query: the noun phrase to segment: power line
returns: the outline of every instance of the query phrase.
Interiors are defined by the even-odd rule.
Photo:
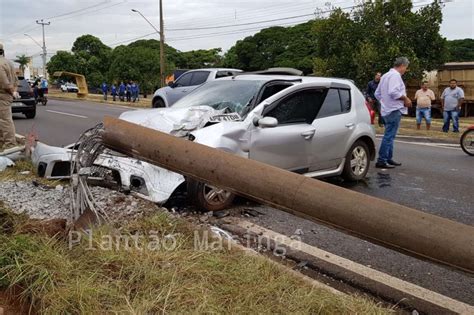
[[[86,10],[97,7],[101,6],[107,3],[109,1],[103,1],[103,2],[93,5],[81,8],[82,9],[79,9],[71,11],[57,15],[45,18],[45,19],[50,20],[65,16],[69,15]]]
[[[267,20],[252,22],[236,24],[228,25],[211,26],[207,27],[201,27],[174,29],[167,29],[167,31],[181,31],[202,30],[217,29],[234,27],[243,26],[253,25],[267,23],[280,21],[300,18],[304,17],[315,16],[315,15],[314,11],[313,13],[287,17],[275,19]],[[354,5],[352,6],[345,7],[339,9],[343,10],[350,9],[358,6],[360,5]],[[320,11],[317,13],[326,13],[334,11],[334,9],[329,9],[331,10],[324,11]]]

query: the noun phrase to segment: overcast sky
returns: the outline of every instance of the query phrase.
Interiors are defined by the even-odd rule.
[[[35,65],[41,64],[40,56],[42,40],[41,27],[34,22],[38,19],[44,19],[52,24],[46,27],[46,46],[50,57],[56,50],[70,50],[73,42],[79,35],[92,34],[98,37],[107,45],[114,46],[122,43],[127,44],[133,39],[152,33],[154,29],[139,15],[131,11],[132,7],[140,11],[159,29],[158,8],[158,0],[0,0],[0,41],[4,44],[7,56],[11,59],[20,54],[33,55]],[[164,5],[166,41],[172,46],[182,51],[220,47],[227,51],[237,40],[256,33],[261,28],[276,25],[293,25],[310,19],[315,16],[303,16],[313,14],[316,9],[327,11],[329,7],[328,0],[184,0],[163,0]],[[450,39],[474,38],[474,0],[450,0],[443,9],[444,19],[441,30],[443,36]],[[362,0],[332,0],[330,5],[343,8],[352,6]],[[414,0],[415,4],[428,4],[429,0]],[[152,34],[143,38],[158,38],[158,34]],[[23,34],[29,34],[37,43]],[[269,20],[277,20],[272,22],[256,23]],[[225,27],[236,24],[241,26]]]

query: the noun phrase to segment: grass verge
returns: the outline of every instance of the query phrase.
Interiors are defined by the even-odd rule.
[[[31,181],[33,180],[40,184],[54,187],[62,182],[58,180],[50,180],[43,178],[37,176],[33,165],[30,160],[20,160],[15,162],[15,165],[11,167],[7,167],[4,171],[0,172],[0,181]]]
[[[413,136],[424,137],[429,138],[435,140],[440,140],[444,142],[459,143],[462,133],[466,130],[469,125],[474,125],[474,117],[464,118],[460,118],[460,133],[452,133],[452,124],[449,133],[442,132],[443,120],[441,119],[432,119],[431,130],[426,130],[426,125],[424,121],[423,121],[421,126],[421,130],[417,130],[416,119],[411,117],[403,117],[401,122],[400,127],[398,134],[400,135]],[[382,127],[376,126],[376,130],[377,134],[384,134],[384,128]]]
[[[21,288],[21,297],[26,301],[30,301],[34,310],[46,314],[76,314],[131,313],[135,314],[160,313],[252,313],[260,314],[281,313],[356,314],[384,314],[394,312],[360,296],[340,296],[310,285],[260,256],[248,255],[235,248],[212,246],[213,250],[195,247],[195,231],[187,222],[162,213],[118,226],[107,225],[92,229],[89,233],[90,237],[74,235],[75,245],[70,249],[67,238],[55,237],[51,238],[40,234],[26,234],[15,227],[25,225],[24,217],[19,218],[12,214],[0,202],[0,213],[10,224],[0,232],[0,288]],[[139,233],[144,236],[128,248],[121,242]],[[150,242],[150,235],[157,235],[156,239]],[[114,245],[109,248],[110,240],[115,240]],[[161,246],[156,246],[159,238]]]
[[[152,94],[147,98],[140,98],[136,103],[130,102],[120,102],[117,96],[117,101],[112,101],[112,96],[108,95],[108,100],[106,101],[104,100],[102,95],[98,94],[90,94],[82,99],[77,98],[77,93],[66,93],[59,90],[54,89],[50,89],[48,93],[49,97],[54,98],[73,100],[85,100],[94,102],[99,103],[114,105],[119,105],[140,108],[151,108],[151,100]]]

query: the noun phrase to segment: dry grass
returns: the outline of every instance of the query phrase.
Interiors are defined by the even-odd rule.
[[[85,100],[105,104],[126,106],[140,108],[151,108],[151,100],[152,94],[147,98],[140,98],[138,102],[132,103],[134,102],[120,102],[117,96],[117,101],[115,102],[112,101],[112,98],[109,94],[107,102],[103,100],[103,96],[99,94],[90,94],[85,98],[81,99],[77,98],[76,93],[66,93],[59,90],[53,89],[49,89],[49,97],[54,98],[73,100],[78,100],[76,101]]]
[[[442,132],[443,120],[441,119],[432,119],[431,130],[427,131],[425,122],[423,121],[421,126],[421,130],[417,130],[416,119],[411,117],[403,117],[401,123],[398,135],[425,137],[431,138],[435,140],[442,140],[455,143],[459,143],[459,141],[463,131],[469,126],[474,124],[474,118],[471,117],[467,118],[460,118],[460,133],[452,133],[452,125],[449,133]],[[376,130],[377,134],[383,134],[384,128],[376,126]]]
[[[31,302],[38,313],[51,314],[98,314],[209,313],[282,314],[286,313],[305,314],[386,314],[394,311],[385,309],[362,297],[354,296],[337,296],[330,292],[313,287],[306,282],[286,272],[263,257],[247,255],[237,249],[198,250],[194,249],[193,228],[185,222],[162,213],[120,227],[104,226],[93,230],[91,240],[84,239],[70,250],[64,240],[37,235],[20,234],[14,230],[0,235],[0,286],[21,287],[23,298]],[[154,231],[162,238],[173,234],[177,243],[174,250],[156,249],[144,246],[142,250],[121,248],[108,250],[100,250],[101,245],[107,237],[119,235],[131,235],[140,231]]]

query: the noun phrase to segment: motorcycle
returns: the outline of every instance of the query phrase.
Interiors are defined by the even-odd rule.
[[[42,89],[38,89],[38,92],[37,103],[41,103],[44,106],[46,106],[48,99],[46,94],[48,94],[48,88],[44,88]]]
[[[471,156],[474,156],[474,125],[472,125],[463,133],[460,140],[460,144],[463,151],[467,154]]]

